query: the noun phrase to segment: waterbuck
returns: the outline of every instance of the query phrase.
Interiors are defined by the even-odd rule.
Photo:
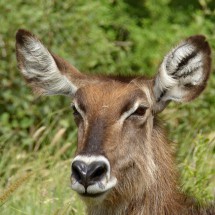
[[[142,77],[100,76],[83,74],[74,67],[58,56],[48,51],[40,41],[31,33],[25,30],[19,30],[16,35],[16,50],[18,66],[27,81],[36,93],[44,95],[54,95],[58,94],[65,95],[73,99],[72,107],[75,120],[78,127],[78,141],[76,155],[72,163],[71,186],[86,203],[88,215],[210,215],[215,215],[214,207],[202,208],[197,205],[194,200],[180,192],[177,180],[177,172],[175,168],[172,148],[166,137],[165,132],[156,116],[167,106],[170,101],[183,102],[188,102],[196,98],[205,88],[210,72],[211,65],[210,48],[204,36],[200,35],[191,36],[172,49],[164,58],[155,77],[149,79]]]

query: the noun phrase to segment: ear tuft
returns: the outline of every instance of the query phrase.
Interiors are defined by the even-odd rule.
[[[206,37],[203,35],[194,35],[196,36],[192,36],[187,39],[187,42],[190,43],[195,47],[196,47],[196,49],[208,55],[209,55],[211,54],[211,50],[209,45],[207,41],[206,42]]]
[[[202,92],[205,87],[210,73],[211,64],[211,60],[210,53],[211,55],[210,47],[204,36],[200,35],[196,35],[188,38],[182,42],[177,46],[170,51],[165,57],[159,69],[159,71],[155,79],[154,90],[155,97],[158,105],[158,109],[162,110],[166,105],[171,100],[179,102],[183,102],[190,101],[198,96]]]
[[[28,31],[23,29],[19,29],[16,34],[16,40],[18,44],[23,45],[24,45],[24,44],[26,40],[26,38],[31,37],[36,37]]]

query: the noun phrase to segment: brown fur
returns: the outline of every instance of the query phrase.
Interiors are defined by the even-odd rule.
[[[95,120],[102,119],[103,125],[93,134],[99,138],[99,142],[102,146],[103,150],[98,151],[99,154],[104,154],[111,163],[113,174],[117,177],[119,182],[117,186],[108,194],[103,202],[95,205],[91,202],[87,205],[89,215],[95,215],[99,214],[106,215],[112,214],[129,215],[164,215],[194,215],[213,214],[207,209],[201,209],[189,198],[180,192],[178,188],[177,173],[175,169],[173,153],[172,148],[166,138],[165,132],[151,110],[148,110],[147,117],[143,123],[134,120],[126,123],[121,128],[115,123],[119,117],[121,110],[126,103],[126,98],[134,98],[135,93],[139,90],[135,84],[131,83],[128,85],[113,81],[97,84],[80,89],[74,99],[78,101],[83,99],[87,107],[87,115],[90,116],[88,120],[89,126],[84,133],[80,127],[79,132],[87,134],[78,136],[89,137],[90,131],[92,132]],[[92,143],[79,139],[77,154],[84,153],[88,154],[90,153],[97,154],[97,151],[86,151],[82,145],[92,146]],[[130,130],[134,130],[133,123],[136,123],[135,128],[135,133],[131,134]],[[146,97],[143,93],[142,97],[146,99]]]

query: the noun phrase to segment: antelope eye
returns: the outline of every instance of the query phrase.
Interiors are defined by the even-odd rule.
[[[75,105],[72,105],[71,108],[72,108],[74,117],[78,117],[81,116],[77,109],[76,109]]]
[[[147,109],[148,108],[144,106],[140,106],[130,115],[133,116],[144,116]]]

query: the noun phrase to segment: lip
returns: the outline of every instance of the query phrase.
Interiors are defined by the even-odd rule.
[[[87,193],[79,193],[79,194],[81,197],[94,198],[100,197],[107,193],[107,191],[103,192],[97,193],[94,193],[96,194],[90,193],[85,192]]]
[[[78,193],[81,197],[86,198],[95,198],[103,196],[107,193],[114,187],[115,187],[116,183],[117,183],[117,179],[115,177],[111,177],[109,181],[105,183],[101,181],[98,182],[86,188],[81,184],[77,181],[73,180],[71,180],[72,183],[71,188]]]

